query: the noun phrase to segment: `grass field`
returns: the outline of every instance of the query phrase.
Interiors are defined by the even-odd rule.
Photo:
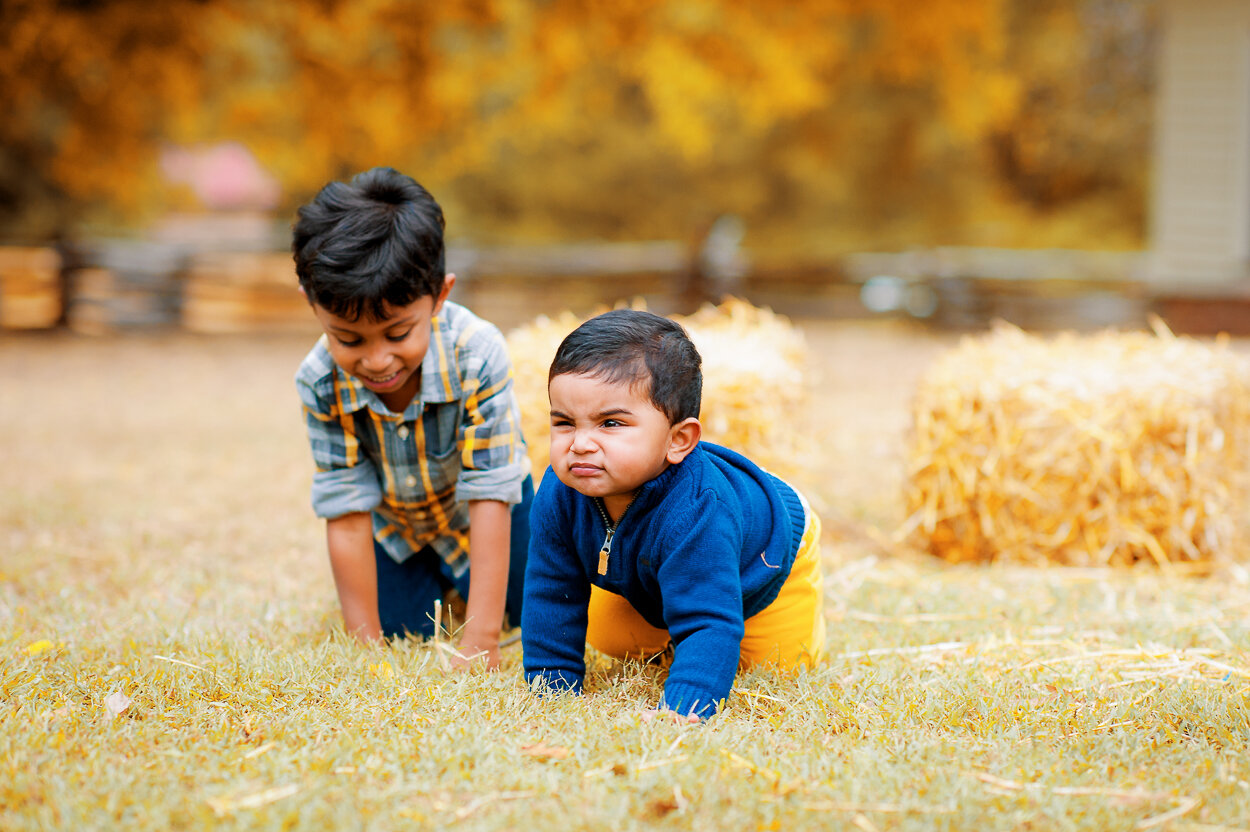
[[[1250,830],[1250,571],[1234,563],[1205,579],[1167,578],[1156,573],[947,567],[916,557],[894,557],[880,541],[899,521],[900,448],[910,390],[926,362],[952,341],[905,329],[825,323],[805,327],[813,353],[813,452],[804,483],[825,513],[829,659],[798,679],[744,674],[722,714],[700,727],[643,720],[663,681],[656,671],[595,661],[585,697],[539,702],[521,682],[519,646],[506,649],[503,673],[448,676],[438,647],[416,644],[364,649],[343,638],[320,528],[306,505],[311,468],[291,378],[309,339],[215,339],[176,335],[91,340],[58,335],[0,338],[0,825],[1,829],[603,829],[785,830],[794,829]]]

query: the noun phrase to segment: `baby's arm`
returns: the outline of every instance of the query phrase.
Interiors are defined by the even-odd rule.
[[[565,519],[558,509],[553,495],[564,488],[549,468],[533,500],[530,517],[531,535],[522,606],[522,634],[524,671],[527,682],[543,684],[552,689],[580,692],[585,672],[584,658],[590,585],[587,568],[579,559],[571,544]]]
[[[371,515],[366,512],[354,512],[335,518],[328,519],[326,525],[328,551],[346,630],[361,642],[371,642],[381,638],[381,631],[377,593],[376,572]]]
[[[740,574],[733,525],[715,522],[716,509],[692,507],[695,518],[680,521],[676,526],[683,531],[665,542],[663,560],[657,573],[663,597],[665,621],[674,643],[674,656],[660,707],[683,716],[694,715],[704,719],[716,713],[722,700],[729,695],[737,669],[744,628]]]
[[[470,580],[469,595],[466,601],[466,620],[460,642],[461,657],[453,658],[453,665],[459,668],[468,667],[472,661],[480,658],[488,669],[495,669],[500,661],[499,636],[503,621],[510,560],[511,507],[506,503],[492,500],[469,501],[470,537]]]

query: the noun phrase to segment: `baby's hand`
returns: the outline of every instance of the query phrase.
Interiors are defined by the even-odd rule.
[[[497,669],[500,662],[500,652],[498,635],[478,634],[467,632],[461,638],[457,651],[451,658],[451,666],[454,671],[460,672],[479,667],[489,670]]]
[[[688,723],[692,724],[700,722],[699,717],[695,714],[683,715],[669,709],[650,709],[642,711],[641,715],[644,722],[650,722],[657,717],[666,718],[675,723]]]

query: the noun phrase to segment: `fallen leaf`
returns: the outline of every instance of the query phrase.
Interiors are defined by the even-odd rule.
[[[646,812],[657,818],[661,818],[677,810],[679,806],[676,800],[672,798],[665,797],[651,801],[646,807]]]
[[[568,749],[560,746],[549,746],[541,742],[521,746],[521,754],[541,759],[559,760],[567,758],[570,753]]]
[[[33,642],[24,648],[24,652],[30,656],[35,656],[50,649],[55,645],[49,640],[44,639]]]
[[[132,704],[132,700],[120,691],[116,691],[105,698],[104,703],[110,714],[115,717],[121,714]]]

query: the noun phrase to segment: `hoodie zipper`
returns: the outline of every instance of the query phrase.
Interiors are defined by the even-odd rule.
[[[600,551],[597,572],[602,576],[607,574],[609,557],[611,552],[611,547],[614,536],[620,524],[620,519],[616,524],[612,523],[601,498],[595,498],[594,502],[605,524],[606,530],[606,535]],[[621,515],[621,521],[632,504],[632,499]]]

